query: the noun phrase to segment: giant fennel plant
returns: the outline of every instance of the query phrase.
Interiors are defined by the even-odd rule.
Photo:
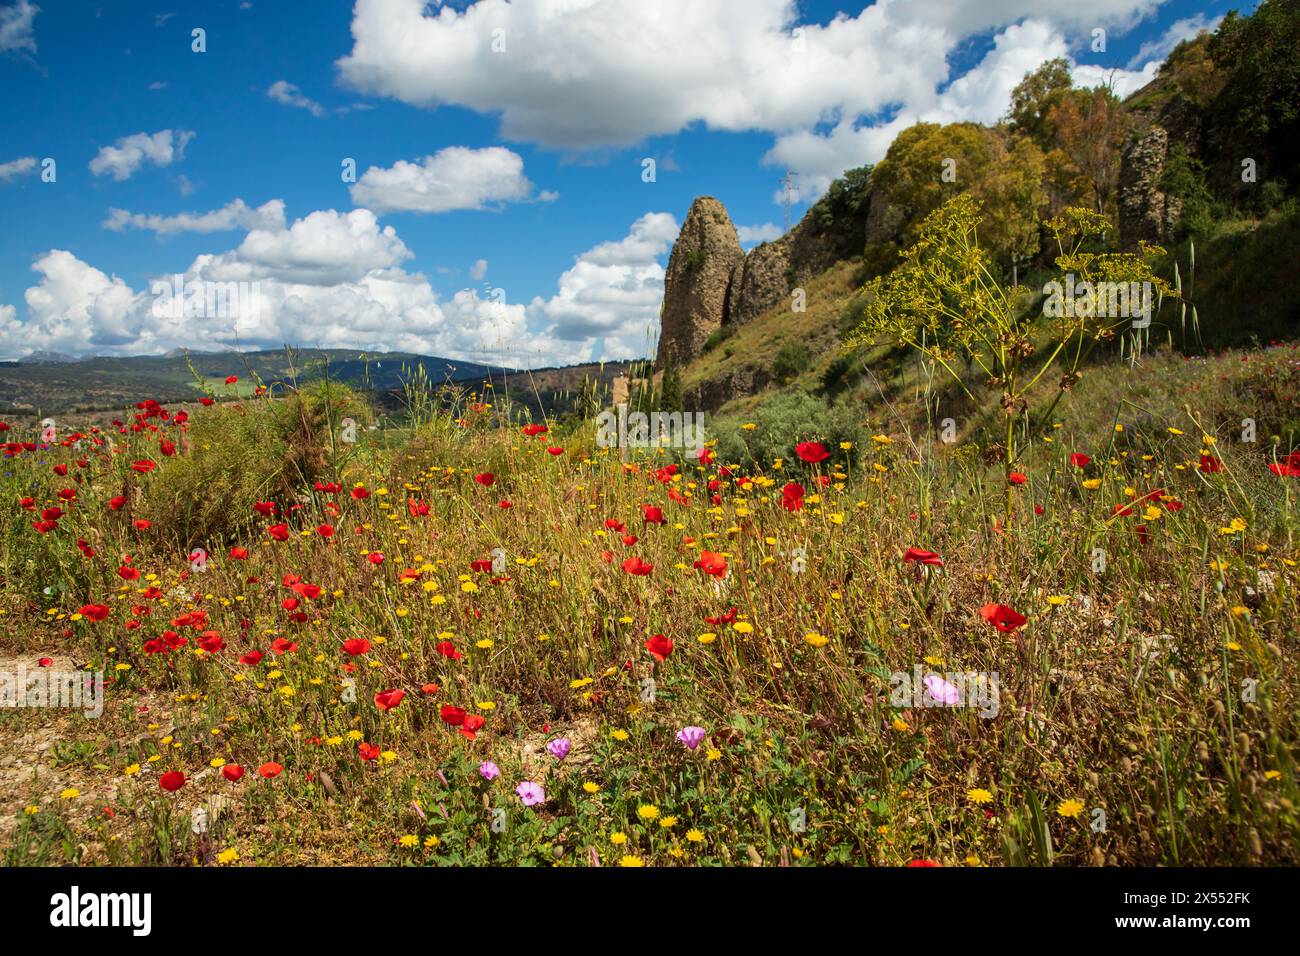
[[[921,222],[916,243],[902,253],[899,267],[867,284],[863,320],[850,339],[851,346],[891,340],[914,349],[947,373],[974,402],[969,369],[982,375],[987,385],[1000,390],[1006,437],[1001,452],[1008,483],[1006,521],[1011,521],[1014,500],[1010,479],[1016,461],[1031,442],[1035,428],[1016,428],[1028,415],[1027,393],[1055,367],[1061,370],[1056,392],[1042,417],[1045,422],[1062,396],[1080,378],[1080,369],[1096,346],[1126,334],[1139,337],[1164,298],[1177,296],[1175,290],[1155,273],[1153,264],[1164,256],[1164,249],[1144,243],[1137,252],[1095,251],[1112,228],[1106,217],[1085,208],[1069,208],[1043,224],[1055,243],[1058,285],[1048,284],[1043,309],[1026,310],[1023,292],[1000,281],[980,240],[981,204],[967,193],[948,200]],[[1145,291],[1146,315],[1141,314],[1143,295],[1128,296],[1129,289]]]

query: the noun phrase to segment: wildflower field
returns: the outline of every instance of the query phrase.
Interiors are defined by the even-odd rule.
[[[1088,372],[1006,474],[997,451],[964,434],[946,443],[917,400],[864,405],[860,440],[763,433],[763,421],[733,423],[740,434],[787,447],[777,460],[596,448],[590,421],[531,421],[485,386],[443,394],[420,414],[372,423],[362,397],[334,384],[262,390],[166,408],[150,400],[99,421],[4,422],[0,671],[76,670],[105,681],[103,715],[41,705],[0,709],[0,857],[7,865],[945,865],[1295,864],[1298,860],[1296,475],[1272,387],[1295,379],[1296,350],[1279,348],[1196,361],[1165,357]]]

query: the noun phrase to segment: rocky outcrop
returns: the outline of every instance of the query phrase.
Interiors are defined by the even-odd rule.
[[[1179,144],[1190,156],[1203,158],[1205,131],[1201,111],[1183,97],[1170,94],[1172,81],[1164,77],[1158,78],[1132,95],[1132,99],[1140,101],[1144,96],[1159,103],[1156,109],[1132,109],[1133,130],[1121,150],[1117,198],[1120,237],[1125,244],[1132,247],[1142,240],[1159,244],[1168,244],[1182,212],[1182,200],[1163,191],[1158,187],[1172,152]]]
[[[1119,234],[1131,245],[1143,240],[1159,244],[1164,243],[1181,215],[1182,201],[1157,188],[1168,158],[1169,138],[1164,126],[1152,125],[1146,132],[1129,140],[1122,153],[1118,188]]]
[[[698,355],[707,337],[722,325],[729,304],[729,293],[735,276],[739,273],[743,255],[735,228],[721,202],[712,197],[698,197],[692,204],[670,256],[666,274],[656,368],[662,369],[667,362],[679,368]]]
[[[751,320],[786,297],[790,289],[789,273],[790,265],[784,238],[771,242],[765,242],[753,249],[745,256],[735,304],[726,317],[730,324],[742,324]]]
[[[756,394],[774,383],[770,370],[764,367],[742,364],[728,368],[717,376],[701,382],[693,388],[687,390],[683,397],[685,407],[710,412],[714,411],[733,399],[746,395]]]
[[[810,208],[798,224],[786,235],[742,254],[734,227],[721,203],[709,196],[695,199],[670,256],[661,315],[661,332],[656,367],[662,369],[668,361],[679,368],[699,356],[708,337],[720,327],[744,324],[788,300],[793,290],[841,260],[860,254],[868,242],[892,239],[900,226],[901,213],[870,192],[865,200],[847,198],[847,193],[833,191]]]

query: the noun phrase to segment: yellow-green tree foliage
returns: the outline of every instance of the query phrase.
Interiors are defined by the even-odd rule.
[[[917,227],[930,213],[961,192],[972,194],[986,211],[985,246],[998,266],[1009,267],[1038,253],[1039,217],[1047,207],[1044,158],[1040,149],[1027,137],[1013,136],[1005,129],[984,127],[974,123],[940,124],[920,123],[900,133],[873,174],[873,180],[888,202],[906,210],[913,226],[903,232],[907,242],[917,237]]]

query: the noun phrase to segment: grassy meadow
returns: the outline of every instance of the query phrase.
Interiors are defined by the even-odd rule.
[[[1091,365],[1017,463],[1011,490],[975,407],[959,410],[946,437],[923,382],[903,379],[860,405],[848,439],[739,416],[717,424],[728,440],[704,452],[598,448],[591,421],[527,422],[490,388],[428,390],[401,421],[373,420],[362,397],[329,382],[219,403],[126,408],[115,426],[81,432],[75,422],[5,422],[0,539],[0,671],[81,670],[106,680],[103,716],[37,706],[0,710],[0,859],[7,865],[944,865],[1271,865],[1300,863],[1297,775],[1297,459],[1290,459],[1300,351],[1278,347],[1191,360],[1167,354]]]

